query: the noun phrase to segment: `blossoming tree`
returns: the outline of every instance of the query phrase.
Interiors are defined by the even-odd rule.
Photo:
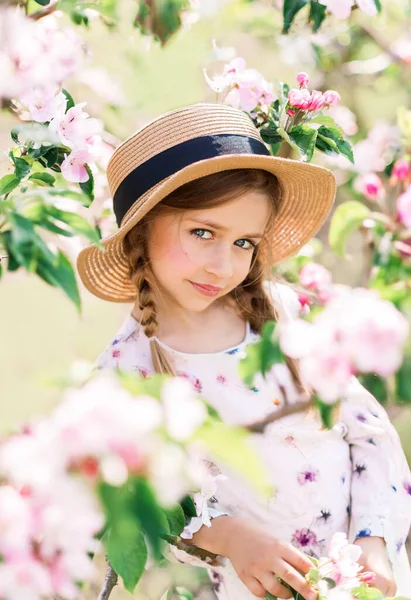
[[[242,473],[260,493],[267,493],[265,474],[247,443],[248,432],[261,432],[272,420],[315,405],[327,427],[333,424],[333,413],[354,374],[362,379],[380,399],[411,400],[410,357],[403,360],[409,333],[407,315],[411,275],[411,112],[399,110],[396,130],[374,128],[366,136],[357,132],[354,114],[341,105],[339,92],[322,85],[323,90],[314,89],[305,70],[286,82],[269,80],[238,55],[227,60],[214,76],[205,68],[203,76],[219,100],[245,111],[255,123],[272,154],[333,165],[347,199],[338,205],[331,220],[329,239],[331,247],[342,259],[347,239],[358,228],[364,237],[364,273],[361,289],[334,284],[329,270],[314,261],[320,243],[312,242],[282,270],[299,288],[289,300],[294,319],[284,324],[267,323],[260,342],[249,347],[240,367],[245,382],[252,385],[255,376],[290,358],[297,359],[310,394],[242,430],[226,427],[206,404],[194,394],[187,382],[162,378],[144,381],[126,376],[96,376],[66,391],[62,403],[50,416],[36,420],[3,439],[0,448],[0,600],[18,600],[29,590],[33,599],[54,595],[76,599],[80,584],[95,577],[91,557],[103,544],[110,564],[101,598],[108,598],[119,574],[127,590],[135,589],[150,555],[160,561],[167,543],[181,547],[180,533],[196,509],[189,492],[198,487],[198,503],[212,495],[213,486],[203,468],[204,456],[214,454]],[[76,26],[89,26],[95,18],[114,28],[118,20],[115,1],[97,2],[91,7],[80,2],[43,0],[2,10],[0,41],[0,96],[6,109],[14,112],[21,121],[10,133],[13,144],[8,150],[8,172],[0,180],[0,274],[22,269],[61,289],[80,310],[80,297],[70,258],[61,248],[66,237],[99,243],[111,210],[101,203],[91,219],[88,210],[115,142],[99,120],[86,113],[86,102],[76,102],[65,86],[88,53]],[[338,20],[371,18],[385,9],[378,0],[285,0],[275,4],[252,0],[247,3],[274,16],[277,31],[292,34],[305,21],[316,32],[339,27]],[[323,600],[384,600],[371,587],[373,577],[358,566],[358,549],[336,535],[327,557],[315,562],[308,578]],[[194,12],[202,10],[200,0],[139,0],[134,25],[164,46]],[[335,35],[336,55],[333,62],[351,72],[399,64],[400,73],[411,55],[404,39],[388,44],[361,19],[359,29],[384,51],[377,65],[354,64]],[[317,46],[317,67],[325,71],[326,53]],[[55,17],[64,10],[74,24],[61,26]]]

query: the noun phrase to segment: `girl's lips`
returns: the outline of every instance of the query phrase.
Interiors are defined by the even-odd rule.
[[[201,284],[193,282],[190,281],[194,288],[204,295],[209,296],[215,296],[220,292],[222,288],[210,285],[205,284]]]

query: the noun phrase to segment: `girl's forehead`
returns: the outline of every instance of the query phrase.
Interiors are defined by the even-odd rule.
[[[192,220],[203,220],[212,222],[223,227],[227,227],[237,225],[245,225],[257,227],[264,227],[271,213],[271,204],[267,196],[259,192],[249,192],[236,198],[215,206],[198,209],[193,208],[185,212],[185,218]]]

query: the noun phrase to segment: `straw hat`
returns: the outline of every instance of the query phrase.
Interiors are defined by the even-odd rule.
[[[81,279],[89,291],[103,299],[116,302],[134,302],[137,293],[128,277],[128,265],[123,248],[123,240],[126,234],[152,208],[174,190],[188,182],[213,173],[240,168],[262,169],[272,173],[278,178],[282,191],[281,205],[274,224],[272,255],[276,264],[293,255],[318,231],[328,215],[334,199],[336,186],[334,175],[327,169],[293,160],[271,156],[258,131],[247,114],[240,110],[221,104],[196,104],[168,112],[153,120],[129,138],[116,149],[108,164],[107,173],[110,192],[113,198],[113,206],[119,228],[117,232],[102,241],[104,251],[92,245],[82,250],[78,256],[77,265]]]

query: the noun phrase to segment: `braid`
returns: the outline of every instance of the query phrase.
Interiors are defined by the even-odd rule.
[[[264,281],[265,275],[263,265],[257,255],[253,260],[252,266],[245,280],[233,291],[233,295],[236,301],[240,313],[246,321],[248,320],[252,329],[261,334],[264,323],[268,320],[273,320],[278,322],[279,316],[274,304],[264,288]],[[304,384],[300,375],[297,361],[285,356],[286,362],[297,390],[301,393],[308,393],[307,386]]]
[[[136,287],[139,307],[142,312],[140,322],[144,332],[150,341],[150,347],[153,365],[156,373],[175,375],[175,370],[169,356],[154,337],[158,329],[158,324],[156,316],[156,308],[154,299],[154,295],[151,282],[152,276],[151,270],[147,258],[147,251],[145,237],[141,235],[142,228],[133,228],[124,239],[124,249],[129,262],[129,277],[131,281]]]

